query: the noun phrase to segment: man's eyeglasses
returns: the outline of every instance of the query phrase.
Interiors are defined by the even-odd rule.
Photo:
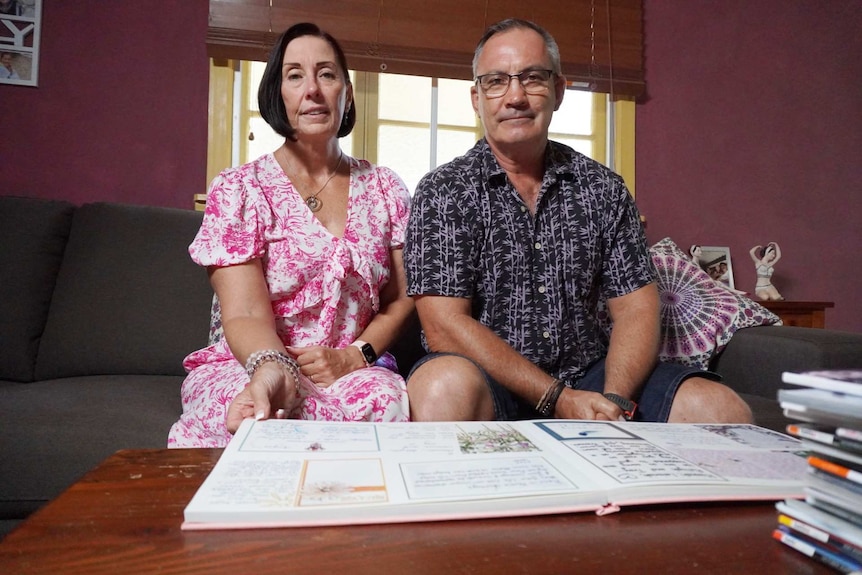
[[[517,78],[524,91],[528,94],[541,94],[546,92],[549,87],[550,80],[554,73],[552,70],[544,69],[534,69],[530,70],[526,70],[517,74],[495,73],[484,74],[476,77],[476,81],[488,98],[496,98],[501,97],[506,94],[513,78]]]

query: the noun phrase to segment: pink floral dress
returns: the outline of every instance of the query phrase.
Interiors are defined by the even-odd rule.
[[[334,237],[307,207],[271,153],[247,164],[223,171],[211,184],[202,225],[189,250],[193,260],[201,266],[230,266],[261,258],[280,337],[285,345],[347,347],[359,336],[380,308],[380,292],[390,278],[390,250],[402,248],[410,201],[405,184],[393,171],[351,157],[348,212],[343,238]],[[169,432],[168,447],[218,447],[226,445],[231,436],[224,423],[228,406],[250,379],[223,339],[191,354],[183,361],[188,374],[181,388],[183,414]],[[377,365],[345,375],[326,388],[320,388],[301,375],[299,389],[302,399],[290,417],[335,421],[408,421],[409,413],[405,381],[391,369]]]

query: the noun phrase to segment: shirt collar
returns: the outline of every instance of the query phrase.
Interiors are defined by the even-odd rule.
[[[571,174],[572,165],[563,148],[549,140],[545,150],[545,169],[543,179],[543,185]],[[489,182],[494,182],[501,178],[505,181],[506,171],[501,167],[493,153],[486,139],[482,138],[477,143],[475,149],[480,156],[483,170]]]

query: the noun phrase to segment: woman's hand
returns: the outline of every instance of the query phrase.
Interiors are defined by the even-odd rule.
[[[287,346],[287,351],[296,359],[300,366],[301,373],[307,377],[318,387],[328,387],[341,377],[358,369],[366,367],[365,363],[360,350],[354,346],[338,349],[323,346],[297,347]]]
[[[235,433],[244,419],[253,418],[260,420],[267,419],[271,417],[285,417],[290,414],[299,400],[297,388],[297,384],[290,373],[282,366],[275,362],[267,362],[260,366],[255,372],[249,384],[234,399],[229,405],[226,418],[227,429],[231,434]]]

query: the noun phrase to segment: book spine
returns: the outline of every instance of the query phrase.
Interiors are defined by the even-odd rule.
[[[862,569],[862,565],[810,543],[780,529],[773,530],[773,538],[803,554],[845,574],[854,574],[859,573]]]
[[[862,473],[816,456],[808,456],[808,464],[825,472],[853,482],[862,485]]]
[[[836,430],[836,434],[840,437],[846,438],[858,442],[862,442],[862,430],[852,429],[853,428],[838,427]]]
[[[781,513],[778,518],[779,524],[785,526],[814,540],[831,546],[841,553],[845,554],[856,561],[862,561],[862,549],[855,546],[836,537],[828,532],[797,520]]]
[[[834,442],[834,437],[832,434],[811,428],[793,424],[791,424],[786,427],[787,432],[792,435],[802,438],[808,439],[819,442],[832,445]]]
[[[853,505],[849,502],[835,497],[834,494],[825,493],[821,490],[806,487],[805,503],[824,512],[835,516],[845,521],[862,526],[862,514],[855,513],[851,510],[860,508]]]

